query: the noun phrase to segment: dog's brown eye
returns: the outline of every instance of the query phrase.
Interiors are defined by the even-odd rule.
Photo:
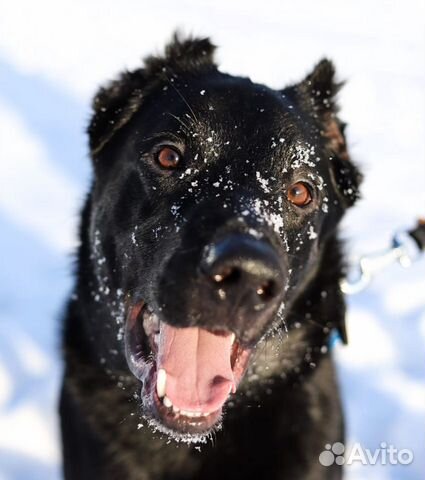
[[[287,197],[290,202],[297,206],[302,207],[308,205],[312,201],[312,197],[310,189],[305,183],[301,182],[297,182],[290,187],[287,192]]]
[[[162,147],[156,155],[156,159],[160,166],[164,168],[169,169],[176,168],[181,160],[181,154],[176,150],[170,147]]]

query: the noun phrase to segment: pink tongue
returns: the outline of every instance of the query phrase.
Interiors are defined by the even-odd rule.
[[[204,412],[213,412],[222,407],[234,385],[233,373],[231,366],[231,334],[218,335],[197,327],[183,328],[177,328],[161,323],[158,360],[158,368],[164,368],[167,374],[166,387],[166,395],[171,401],[173,405],[181,410]]]

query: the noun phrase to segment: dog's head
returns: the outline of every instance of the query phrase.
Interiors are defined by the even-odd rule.
[[[144,68],[126,73],[99,92],[94,101],[94,114],[88,130],[96,178],[90,198],[90,220],[89,241],[93,268],[96,274],[93,298],[120,321],[125,318],[117,340],[114,325],[99,325],[99,338],[125,355],[131,372],[141,381],[143,409],[165,427],[179,433],[204,433],[217,423],[228,396],[238,388],[255,345],[272,330],[281,326],[295,299],[316,273],[326,239],[333,233],[346,208],[353,204],[358,194],[359,173],[348,159],[342,124],[336,116],[335,95],[337,91],[332,63],[323,59],[303,82],[278,91],[219,71],[213,60],[214,47],[207,39],[173,39],[164,56],[147,58]]]

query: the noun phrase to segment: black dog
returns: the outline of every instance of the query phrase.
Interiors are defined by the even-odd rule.
[[[221,73],[213,61],[214,48],[208,39],[174,39],[162,57],[148,57],[143,68],[126,73],[97,93],[89,133],[95,178],[83,211],[76,289],[68,307],[64,337],[66,368],[61,401],[65,478],[70,479],[330,479],[342,478],[341,466],[322,467],[317,459],[326,444],[343,440],[343,423],[332,358],[328,350],[330,334],[336,329],[344,336],[344,301],[338,286],[342,275],[342,254],[335,230],[345,210],[357,200],[360,175],[348,156],[341,122],[336,117],[334,68],[329,61],[323,59],[303,82],[277,91],[242,78]]]

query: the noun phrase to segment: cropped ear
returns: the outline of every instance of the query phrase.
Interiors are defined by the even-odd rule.
[[[322,139],[331,160],[331,171],[336,189],[338,193],[347,207],[354,204],[359,195],[359,186],[363,177],[357,167],[351,162],[347,147],[344,131],[346,126],[337,116],[338,108],[336,97],[344,82],[335,81],[335,69],[333,63],[327,59],[322,59],[304,80],[292,88],[292,95],[300,105],[301,109],[312,116],[317,122]]]
[[[90,147],[93,159],[124,125],[128,123],[133,116],[139,109],[147,95],[157,88],[176,78],[182,73],[197,74],[217,68],[213,58],[215,47],[208,38],[195,38],[189,37],[183,40],[178,34],[174,34],[172,40],[166,47],[163,55],[147,57],[144,61],[144,68],[140,68],[133,71],[127,71],[121,74],[119,78],[100,88],[92,103],[93,113],[88,129]]]
[[[111,139],[117,131],[121,129],[131,118],[141,105],[143,97],[143,90],[147,83],[146,75],[143,69],[139,69],[134,71],[122,73],[119,78],[100,88],[93,100],[92,104],[93,114],[88,129],[89,139],[89,143],[93,159]]]
[[[194,74],[201,73],[211,70],[216,70],[217,66],[214,60],[214,53],[217,47],[207,38],[194,38],[190,37],[183,39],[180,33],[175,33],[172,38],[171,42],[166,45],[164,55],[160,56],[150,56],[146,58],[144,62],[147,71],[150,75],[163,77],[169,75],[175,76],[181,73],[190,73]]]
[[[333,63],[327,59],[322,59],[315,67],[311,73],[299,84],[296,87],[299,96],[302,100],[308,106],[314,117],[318,119],[321,129],[320,133],[326,139],[326,145],[331,151],[342,159],[348,160],[348,154],[343,130],[345,126],[340,122],[336,115],[338,111],[336,100],[336,96],[343,84],[335,82],[335,69]]]
[[[301,94],[307,96],[310,100],[311,104],[318,115],[326,115],[330,112],[336,113],[337,109],[335,99],[336,95],[342,86],[344,84],[335,82],[335,68],[332,62],[325,58],[316,65],[311,73],[307,75],[305,79],[301,83],[297,85],[297,88]]]

